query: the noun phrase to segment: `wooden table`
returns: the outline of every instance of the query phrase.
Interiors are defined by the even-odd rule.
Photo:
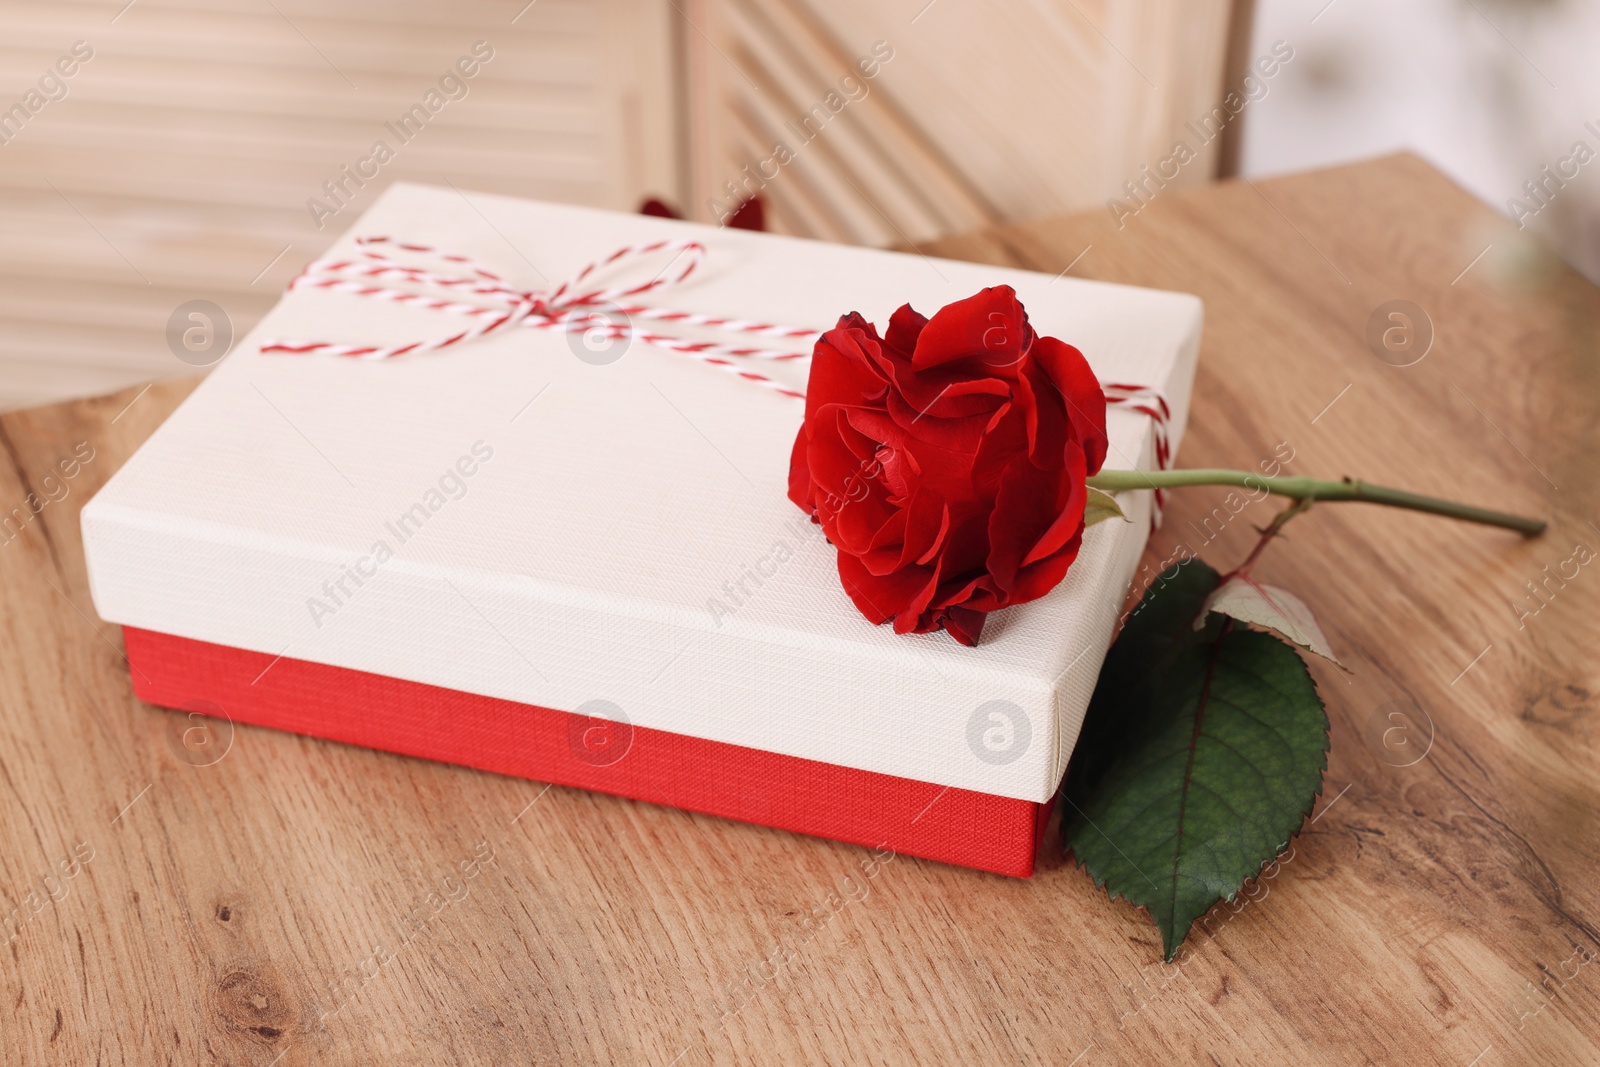
[[[1183,967],[1161,965],[1155,928],[1126,902],[1112,902],[1053,844],[1029,882],[895,857],[812,936],[797,921],[857,872],[865,850],[646,805],[240,726],[216,763],[182,742],[190,721],[132,698],[117,629],[94,618],[76,525],[78,509],[192,386],[188,379],[0,417],[0,504],[59,496],[0,549],[4,629],[0,668],[0,879],[11,949],[0,973],[0,1060],[80,1064],[833,1063],[1209,1063],[1594,1064],[1600,1057],[1600,761],[1596,755],[1600,562],[1567,562],[1600,546],[1600,293],[1419,160],[1404,156],[1314,174],[1161,196],[1118,228],[1107,211],[994,230],[923,251],[1195,292],[1207,300],[1207,333],[1183,464],[1247,466],[1292,449],[1291,472],[1362,477],[1551,518],[1540,541],[1383,508],[1331,504],[1300,520],[1257,571],[1310,600],[1353,675],[1314,665],[1334,726],[1325,792],[1286,863],[1242,908],[1218,907]],[[1239,558],[1272,505],[1206,525],[1224,490],[1181,491],[1147,557],[1165,559],[1184,540],[1218,564]],[[1430,315],[1437,336],[1422,362],[1400,368],[1377,358],[1363,337],[1374,307],[1411,299]],[[72,479],[44,480],[76,448],[94,450]],[[465,860],[478,877],[444,881]]]

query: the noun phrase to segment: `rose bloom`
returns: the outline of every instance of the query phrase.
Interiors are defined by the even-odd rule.
[[[842,585],[861,612],[875,624],[893,619],[896,633],[924,633],[943,628],[964,645],[976,645],[987,612],[1042,597],[1062,579],[1079,551],[1084,525],[1086,478],[1099,470],[1106,454],[1105,398],[1094,374],[1076,347],[1034,332],[1013,289],[999,285],[944,307],[928,320],[906,305],[893,314],[884,337],[856,312],[846,315],[815,344],[803,423],[792,452],[789,497],[816,520],[836,549]]]

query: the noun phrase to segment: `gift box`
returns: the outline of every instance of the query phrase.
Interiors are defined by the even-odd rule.
[[[1194,296],[402,183],[389,189],[313,271],[223,360],[82,511],[91,594],[102,618],[123,626],[133,688],[144,701],[416,756],[614,794],[1014,875],[1026,876],[1150,527],[1151,493],[1123,494],[1128,519],[1090,526],[1066,579],[1044,598],[991,613],[976,648],[938,632],[904,636],[865,620],[841,586],[835,549],[786,495],[791,450],[803,416],[804,358],[811,334],[853,310],[880,324],[907,302],[925,313],[991,285],[1012,285],[1038,331],[1078,346],[1102,381],[1143,384],[1158,400],[1108,411],[1109,467],[1151,469],[1182,437],[1202,318]],[[551,311],[576,276],[620,298],[589,301],[578,324]],[[496,302],[511,290],[534,294],[505,322]]]

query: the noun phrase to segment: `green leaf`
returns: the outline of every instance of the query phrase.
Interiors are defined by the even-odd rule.
[[[1091,526],[1111,518],[1119,518],[1130,522],[1113,495],[1091,486],[1086,488],[1088,495],[1085,508],[1085,527]]]
[[[1314,805],[1326,765],[1328,721],[1314,683],[1295,649],[1272,634],[1248,630],[1222,615],[1210,614],[1198,632],[1192,623],[1219,582],[1219,574],[1199,560],[1188,560],[1162,573],[1140,601],[1105,661],[1063,789],[1063,839],[1097,884],[1147,910],[1160,931],[1166,960],[1172,960],[1193,922],[1221,899],[1232,900],[1245,883],[1281,852]]]

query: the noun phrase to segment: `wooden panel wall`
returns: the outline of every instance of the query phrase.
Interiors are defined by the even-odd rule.
[[[687,50],[691,123],[696,133],[693,182],[695,216],[714,220],[738,190],[760,190],[777,229],[830,239],[878,244],[913,242],[990,223],[1096,206],[1169,152],[1181,125],[1213,108],[1221,97],[1230,0],[982,0],[697,0],[685,8],[703,29]],[[1181,171],[1177,186],[1206,182],[1216,173],[1215,145]],[[827,123],[800,124],[821,106],[832,113]],[[865,59],[876,75],[862,78],[858,64]]]
[[[654,0],[455,0],[448,4],[370,0],[137,0],[132,4],[26,0],[0,7],[0,109],[12,106],[79,40],[94,53],[65,83],[67,96],[44,104],[0,150],[0,408],[97,391],[193,369],[172,356],[164,336],[169,313],[189,298],[209,298],[227,310],[238,335],[268,308],[286,281],[395,178],[625,209],[647,194],[677,196],[679,181],[670,7]],[[385,128],[418,102],[477,40],[494,51],[458,99],[449,99],[408,144]],[[396,154],[363,189],[347,183],[349,208],[317,225],[306,203],[345,165],[354,165],[383,139]]]
[[[748,193],[763,193],[771,229],[854,243],[904,245],[1001,221],[1093,207],[1166,153],[1178,126],[1217,103],[1230,0],[465,0],[448,4],[373,0],[23,0],[0,7],[0,118],[81,41],[94,55],[63,82],[65,98],[45,102],[0,144],[0,408],[90,394],[191,369],[168,350],[167,318],[184,301],[207,298],[226,310],[238,335],[254,323],[290,277],[396,177],[626,210],[657,194],[712,222]],[[450,100],[404,145],[388,129],[480,40],[494,53],[460,99]],[[396,156],[359,190],[340,175],[369,155],[376,140],[390,142]],[[1206,181],[1215,170],[1214,151],[1184,169],[1177,185]],[[345,181],[346,208],[326,195],[326,181]],[[306,202],[314,196],[339,213],[317,219]]]

